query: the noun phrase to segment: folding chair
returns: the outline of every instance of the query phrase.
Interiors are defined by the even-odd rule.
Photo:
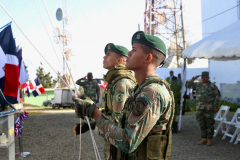
[[[240,125],[236,125],[238,126],[234,126],[237,128],[235,132],[237,134],[237,138],[234,144],[237,145],[238,141],[240,141]]]
[[[231,127],[231,125],[236,126],[240,125],[240,119],[239,121],[238,117],[240,113],[240,108],[238,108],[231,121],[223,120],[223,124],[224,122],[227,126],[227,128],[225,132],[223,137],[221,138],[224,139],[227,137],[225,136],[231,137],[230,143],[231,143],[233,142],[235,137],[236,137],[238,128],[237,127],[234,133],[235,134],[230,134],[229,131]]]
[[[226,116],[230,108],[231,107],[225,106],[222,105],[214,119],[215,121],[219,121],[219,124],[216,130],[214,130],[214,134],[213,137],[216,137],[221,127],[221,129],[222,135],[225,131],[224,132],[223,128],[222,124],[223,120],[226,120]],[[222,116],[222,111],[225,111],[223,114]]]

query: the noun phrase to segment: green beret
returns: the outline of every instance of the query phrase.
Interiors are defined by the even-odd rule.
[[[86,75],[89,76],[93,76],[92,72],[90,72]]]
[[[146,34],[142,31],[139,31],[135,33],[132,38],[132,46],[134,43],[138,43],[143,44],[150,47],[155,49],[159,51],[166,57],[166,47],[163,41],[159,38],[153,35],[150,35]]]
[[[204,71],[203,73],[202,71],[202,76],[205,75],[205,76],[209,76],[209,72],[208,71]]]
[[[105,54],[109,51],[114,52],[123,56],[129,57],[128,56],[129,49],[128,51],[128,49],[124,47],[119,45],[115,45],[112,43],[108,43],[105,47]]]

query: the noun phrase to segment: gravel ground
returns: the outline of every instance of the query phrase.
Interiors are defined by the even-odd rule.
[[[24,122],[23,139],[23,152],[31,152],[30,156],[23,158],[27,160],[76,160],[79,156],[79,137],[74,137],[72,129],[74,124],[78,123],[80,119],[77,119],[73,110],[61,110],[57,111],[53,110],[46,110],[40,114],[32,113],[30,111],[29,118]],[[183,116],[182,121],[182,127],[181,132],[173,134],[172,156],[168,160],[200,160],[204,159],[211,160],[240,160],[240,144],[236,145],[229,143],[230,137],[222,141],[222,135],[220,132],[217,137],[213,139],[213,146],[210,147],[197,145],[197,142],[201,140],[200,131],[198,124],[195,118],[195,113],[190,113]],[[89,132],[82,135],[82,159],[95,159],[95,156],[90,135]],[[94,132],[94,136],[102,159],[103,159],[103,152],[104,140]],[[0,160],[8,160],[8,150],[5,148],[0,148]],[[18,137],[16,140],[16,152],[19,152],[18,141]],[[229,113],[228,118],[230,121],[233,114]]]

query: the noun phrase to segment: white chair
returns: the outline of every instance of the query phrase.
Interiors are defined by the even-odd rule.
[[[232,125],[235,126],[236,126],[240,125],[240,119],[239,121],[238,117],[240,113],[240,108],[238,108],[231,121],[223,120],[223,124],[224,122],[227,126],[227,128],[225,132],[223,137],[221,138],[224,139],[227,137],[225,136],[231,137],[230,143],[231,143],[233,142],[235,137],[237,133],[237,128],[236,131],[235,130],[234,134],[230,134],[229,131]]]
[[[236,125],[238,126],[234,126],[236,127],[236,131],[235,132],[237,136],[236,140],[234,144],[237,145],[238,141],[240,141],[240,125]],[[239,116],[239,118],[240,118],[240,117]]]
[[[225,131],[224,132],[223,128],[222,124],[223,120],[226,120],[226,116],[230,108],[231,107],[225,106],[222,105],[214,119],[215,121],[219,121],[219,125],[218,125],[216,130],[214,130],[214,134],[213,137],[216,137],[221,127],[221,129],[222,135]],[[222,116],[222,112],[224,112],[223,114]]]

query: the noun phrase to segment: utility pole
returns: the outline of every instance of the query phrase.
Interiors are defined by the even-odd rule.
[[[177,62],[179,62],[178,47],[178,39],[177,24],[176,9],[176,5],[175,0],[173,0],[174,4],[174,12],[175,26],[175,34],[176,48],[177,63],[177,68],[179,68],[179,63]]]
[[[149,8],[150,6],[149,11],[149,17],[150,15],[149,22],[149,34],[152,35],[152,0],[150,0],[149,3]]]
[[[184,22],[183,13],[183,9],[182,0],[181,1],[180,7],[181,11],[181,18],[182,26],[182,30],[183,44],[183,51],[186,47],[185,34]]]

